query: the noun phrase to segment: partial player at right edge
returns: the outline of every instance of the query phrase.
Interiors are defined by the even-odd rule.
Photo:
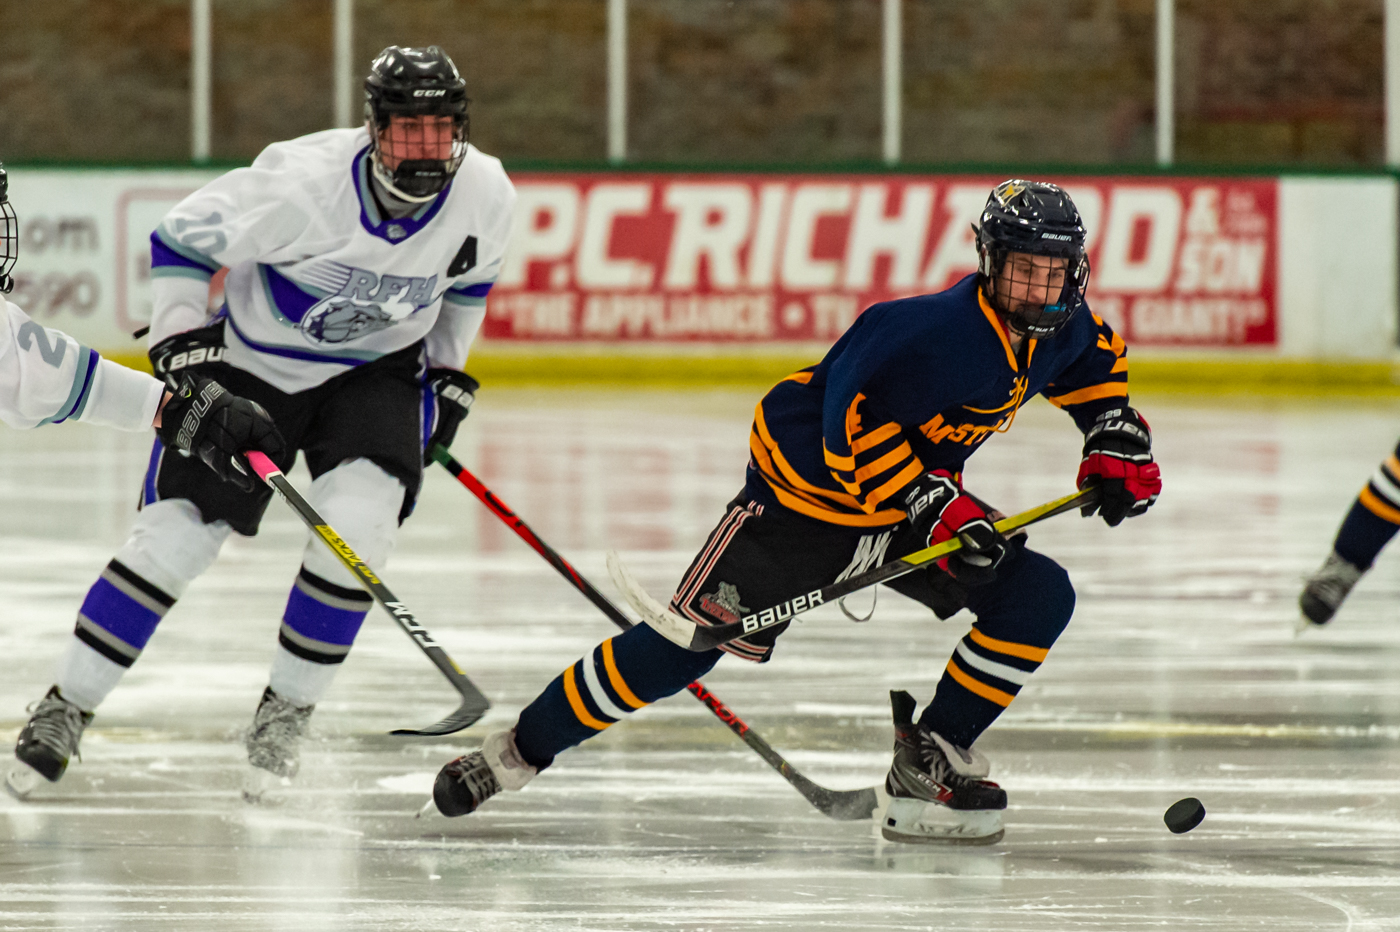
[[[1309,578],[1300,597],[1301,618],[1298,625],[1298,631],[1327,624],[1382,550],[1400,529],[1400,445],[1383,461],[1354,501],[1337,534],[1331,551],[1320,568]]]
[[[1096,510],[1111,527],[1148,509],[1162,488],[1146,422],[1128,405],[1125,343],[1083,302],[1088,270],[1083,224],[1069,196],[1055,185],[1015,180],[997,186],[985,206],[979,230],[980,271],[944,292],[878,304],[865,311],[820,363],[785,378],[756,406],[746,484],[693,562],[672,599],[670,609],[703,626],[732,623],[747,613],[868,570],[885,561],[957,537],[963,550],[888,584],[947,618],[966,606],[978,619],[951,657],[932,700],[916,719],[914,698],[894,691],[895,752],[885,787],[892,801],[880,817],[886,839],[986,845],[1002,838],[1006,793],[988,778],[990,765],[972,746],[1028,682],[1070,620],[1076,598],[1067,574],[1056,562],[993,528],[994,510],[962,489],[962,470],[968,457],[992,434],[1006,431],[1026,398],[1042,393],[1069,413],[1085,436],[1078,486],[1099,488]],[[513,730],[488,735],[482,749],[447,764],[436,778],[433,801],[448,817],[470,813],[502,789],[521,789],[561,753],[707,673],[726,651],[756,663],[768,660],[785,622],[707,651],[689,651],[644,625],[607,640],[557,677],[521,714]]]

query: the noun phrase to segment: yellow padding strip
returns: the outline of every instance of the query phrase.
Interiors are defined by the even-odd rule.
[[[1368,486],[1361,491],[1359,499],[1363,506],[1376,515],[1389,523],[1400,525],[1400,511],[1382,501],[1379,497],[1374,494]]]
[[[621,675],[616,665],[612,645],[612,638],[602,642],[602,654],[606,671],[608,675],[610,683],[624,703],[634,709],[641,708],[647,704],[640,700],[630,689]]]
[[[608,728],[612,723],[604,722],[592,716],[583,702],[577,686],[572,664],[564,673],[564,689],[569,702],[574,713],[581,723],[598,731]],[[588,658],[584,658],[583,662],[590,662]]]
[[[991,650],[1012,656],[1036,662],[1043,662],[1048,655],[1048,650],[1018,643],[1004,641],[987,636],[974,627],[970,631],[970,637],[976,643]]]
[[[756,395],[823,356],[825,345],[795,351],[776,343],[769,351],[752,354],[717,348],[712,355],[611,351],[598,353],[595,347],[562,349],[556,346],[524,349],[477,341],[468,370],[490,391],[503,386],[554,385],[714,390],[717,385],[752,387]],[[1366,362],[1326,359],[1261,357],[1223,352],[1202,358],[1197,354],[1137,356],[1132,365],[1132,391],[1148,390],[1210,394],[1247,393],[1269,396],[1360,395],[1400,396],[1400,367],[1387,361]],[[144,352],[113,347],[102,356],[136,370],[150,372],[150,364]]]
[[[951,658],[945,671],[958,683],[970,691],[999,705],[1006,707],[1012,702],[1015,696],[982,683],[964,672]]]

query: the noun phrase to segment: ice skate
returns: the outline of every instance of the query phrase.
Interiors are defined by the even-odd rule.
[[[887,841],[944,844],[993,844],[1003,837],[1002,812],[1007,805],[1006,793],[995,783],[985,779],[990,769],[986,758],[976,751],[954,747],[939,735],[912,723],[916,701],[905,691],[891,691],[896,736],[894,759],[884,787],[891,800],[882,816],[881,833]]]
[[[306,732],[315,705],[298,706],[278,695],[268,686],[264,692],[245,742],[250,766],[279,778],[292,778],[299,769],[299,740]]]
[[[71,758],[77,755],[81,735],[94,716],[63,698],[58,687],[54,685],[33,709],[33,714],[19,735],[15,750],[16,760],[7,774],[6,789],[20,799],[26,798],[38,785],[40,778],[56,783],[63,775]]]
[[[523,788],[537,773],[536,768],[525,762],[515,747],[513,730],[494,733],[486,738],[482,748],[457,759],[444,766],[435,780],[432,801],[444,816],[455,817],[473,812],[487,800],[504,789],[517,790]]]
[[[1299,632],[1314,626],[1322,626],[1329,622],[1353,588],[1365,572],[1333,552],[1329,554],[1323,564],[1307,581],[1299,600],[1302,615],[1296,627]]]

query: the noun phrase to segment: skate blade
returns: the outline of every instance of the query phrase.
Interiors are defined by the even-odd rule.
[[[241,789],[241,795],[244,802],[253,805],[271,802],[278,789],[291,786],[291,780],[285,777],[281,777],[263,769],[246,764]]]
[[[14,760],[5,780],[5,788],[15,799],[26,800],[45,778],[36,770],[20,760]]]
[[[1326,627],[1326,623],[1315,623],[1305,615],[1300,613],[1295,622],[1294,629],[1294,638],[1300,637],[1307,631],[1320,629]]]
[[[420,819],[426,816],[431,815],[437,811],[435,798],[430,796],[425,804],[419,809],[415,815],[414,819]]]
[[[999,842],[1004,836],[1002,810],[972,811],[953,810],[939,804],[918,800],[893,798],[883,815],[881,834],[885,840],[902,843],[944,845],[990,845]]]

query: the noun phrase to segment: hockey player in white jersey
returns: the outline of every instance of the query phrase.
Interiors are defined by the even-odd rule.
[[[234,475],[251,485],[252,479],[237,451],[256,446],[266,452],[274,448],[260,446],[259,436],[277,434],[268,417],[257,405],[219,391],[214,394],[222,401],[210,406],[191,406],[204,387],[196,381],[174,393],[156,378],[106,359],[63,332],[41,326],[16,305],[0,297],[0,421],[13,428],[25,429],[71,421],[132,431],[166,427],[167,442],[178,447],[179,430],[188,416],[194,418],[193,429],[185,432],[184,453],[202,453],[219,476]],[[14,283],[11,275],[18,258],[18,219],[8,197],[8,173],[0,163],[0,295],[11,293]]]
[[[72,421],[135,431],[154,427],[166,445],[184,456],[196,456],[220,477],[251,491],[255,479],[241,451],[256,448],[271,456],[283,455],[284,445],[268,414],[254,402],[232,395],[212,380],[188,375],[171,390],[159,380],[106,359],[61,331],[41,326],[16,305],[0,297],[0,420],[12,428],[26,429]],[[26,795],[42,776],[60,772],[91,714],[66,699],[57,684],[37,704],[34,717],[21,735],[15,764],[5,783],[17,795]],[[18,257],[18,220],[8,198],[8,175],[0,164],[0,294],[9,294],[14,283],[11,274]]]
[[[288,444],[275,463],[287,471],[300,449],[313,478],[308,499],[372,568],[382,568],[418,493],[428,443],[450,444],[476,386],[461,370],[503,258],[515,193],[498,160],[469,146],[466,87],[448,55],[436,47],[384,49],[366,79],[365,128],[328,130],[267,147],[248,168],[231,171],[185,199],[166,216],[152,237],[153,313],[150,354],[158,375],[195,370],[260,403],[271,413]],[[255,534],[272,492],[264,487],[248,494],[220,484],[156,444],[145,483],[142,508],[129,539],[90,589],[62,665],[58,689],[84,716],[92,713],[140,655],[162,617],[214,559],[229,533]],[[353,642],[372,601],[347,571],[315,541],[309,543],[287,600],[270,678],[245,741],[255,773],[288,779],[299,769],[298,740]],[[210,320],[206,313],[208,284],[226,266],[224,307]],[[44,776],[57,781],[64,767],[53,761]]]

